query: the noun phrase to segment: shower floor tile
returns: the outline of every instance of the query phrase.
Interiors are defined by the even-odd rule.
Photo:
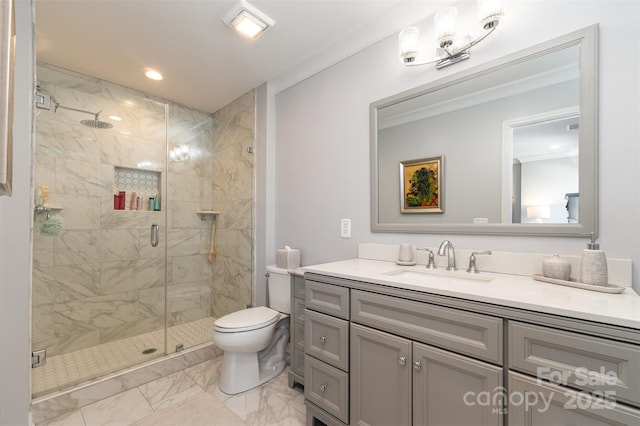
[[[45,366],[32,369],[32,393],[35,398],[52,392],[61,390],[152,360],[165,355],[164,346],[165,334],[164,329],[131,337],[64,354],[48,357]],[[207,317],[202,319],[171,327],[167,331],[167,354],[176,352],[176,345],[181,344],[186,348],[211,341],[215,318]],[[147,354],[142,352],[153,348],[157,351]]]

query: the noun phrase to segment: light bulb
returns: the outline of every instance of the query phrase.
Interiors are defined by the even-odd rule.
[[[503,15],[503,0],[478,0],[478,19],[480,24],[484,29],[488,29],[492,28],[497,25]]]
[[[414,61],[419,52],[418,46],[419,30],[417,27],[409,27],[399,32],[399,52],[401,60],[405,63],[409,63]]]
[[[457,9],[454,7],[447,7],[442,9],[434,16],[435,32],[437,42],[440,47],[445,47],[452,44],[456,34]]]

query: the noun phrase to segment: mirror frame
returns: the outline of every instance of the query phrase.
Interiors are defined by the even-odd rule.
[[[585,28],[455,74],[383,99],[370,104],[370,155],[371,205],[371,232],[427,233],[552,236],[577,237],[589,236],[592,232],[597,234],[598,202],[598,23]],[[579,46],[579,65],[580,69],[579,98],[580,121],[579,134],[579,168],[580,214],[579,223],[569,224],[521,224],[499,223],[480,224],[466,223],[405,223],[379,222],[378,145],[378,110],[382,108],[494,72],[571,46]]]

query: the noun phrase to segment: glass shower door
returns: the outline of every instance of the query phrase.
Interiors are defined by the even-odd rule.
[[[34,195],[39,206],[34,216],[32,350],[37,353],[46,352],[46,363],[32,369],[32,391],[34,397],[65,388],[139,364],[165,354],[167,213],[166,190],[166,105],[123,87],[40,63],[37,68],[39,91],[52,99],[49,107],[36,110]],[[95,111],[100,111],[101,129],[84,123]]]
[[[168,117],[169,168],[168,179],[169,210],[168,251],[167,320],[168,324],[167,353],[211,342],[214,320],[223,315],[245,308],[252,301],[253,263],[253,221],[254,201],[253,190],[254,164],[252,150],[254,142],[254,90],[211,115],[171,104]]]

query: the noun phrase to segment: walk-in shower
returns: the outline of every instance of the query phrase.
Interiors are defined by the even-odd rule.
[[[35,131],[34,194],[46,188],[48,215],[61,217],[59,233],[42,232],[46,215],[38,214],[34,223],[32,305],[32,393],[36,399],[167,355],[211,342],[213,319],[251,304],[253,249],[253,158],[245,148],[253,144],[253,128],[242,127],[255,107],[252,92],[212,116],[114,84],[44,64],[37,65],[39,94],[54,94],[49,108],[37,108]],[[216,220],[216,258],[209,260],[211,228]],[[173,148],[188,146],[189,156],[170,157]],[[121,117],[114,127],[100,119],[100,115]],[[93,115],[93,119],[78,121],[78,112]]]

